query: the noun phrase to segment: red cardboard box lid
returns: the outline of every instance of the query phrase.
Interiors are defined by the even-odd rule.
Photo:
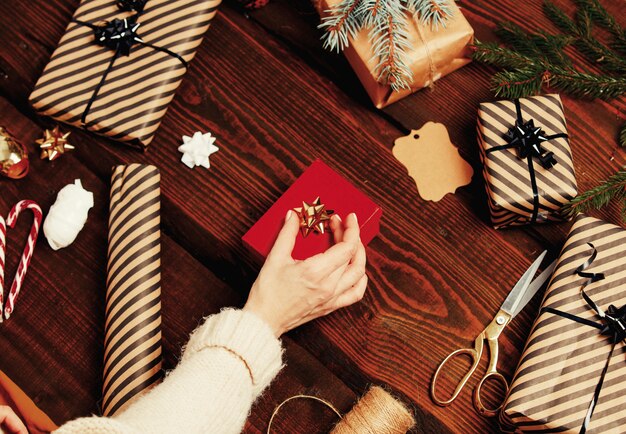
[[[358,189],[320,160],[316,160],[250,229],[242,238],[245,245],[255,253],[263,258],[267,256],[283,224],[287,211],[302,206],[303,201],[310,203],[319,196],[321,203],[344,219],[351,212],[356,213],[361,230],[361,240],[365,246],[379,233],[379,224],[382,213],[382,209]],[[332,244],[332,234],[330,230],[324,234],[318,234],[312,233],[304,238],[300,232],[292,255],[294,259],[304,259],[327,250]]]

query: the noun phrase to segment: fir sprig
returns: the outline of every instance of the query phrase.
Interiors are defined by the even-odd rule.
[[[544,13],[565,33],[553,35],[544,32],[530,33],[511,23],[501,23],[495,32],[505,45],[475,42],[473,59],[504,69],[493,76],[492,85],[496,95],[507,98],[519,98],[539,93],[544,88],[552,88],[576,97],[595,98],[609,100],[626,94],[626,32],[597,0],[574,0],[579,7],[574,19],[549,0],[544,0]],[[622,169],[604,183],[595,188],[581,194],[562,209],[568,216],[603,207],[613,200],[621,202],[626,222],[626,170]],[[589,70],[575,67],[564,49],[572,45],[593,65],[601,69],[599,74]],[[612,34],[614,40],[608,46],[598,41],[593,35],[594,25],[602,26]],[[619,145],[626,148],[626,123],[619,132]]]
[[[611,45],[614,48],[622,54],[626,55],[626,30],[619,25],[613,16],[611,16],[605,8],[600,4],[598,0],[575,0],[576,4],[583,10],[585,10],[593,21],[599,25],[607,29],[613,35],[614,39]]]
[[[369,29],[369,38],[373,44],[373,58],[377,60],[376,73],[380,82],[389,85],[396,91],[410,87],[412,80],[411,70],[408,66],[407,54],[411,48],[408,38],[409,20],[414,19],[424,24],[431,25],[433,29],[444,26],[451,13],[450,5],[453,0],[342,0],[339,4],[327,11],[319,27],[325,31],[322,37],[325,48],[338,52],[343,51],[361,29]]]
[[[354,11],[359,7],[360,0],[342,0],[338,5],[328,11],[329,15],[323,19],[319,27],[326,31],[323,39],[325,48],[339,52],[349,45],[349,37],[354,38],[363,24],[363,14],[354,14]]]
[[[370,31],[370,38],[372,42],[373,50],[379,60],[376,69],[380,81],[387,83],[392,87],[400,89],[409,88],[412,81],[412,73],[406,61],[406,53],[409,48],[408,37],[406,22],[402,17],[404,11],[402,8],[398,14],[395,8],[390,8],[382,12],[385,19],[378,21]],[[394,1],[400,2],[398,0],[389,0]]]
[[[617,201],[622,202],[622,217],[625,222],[626,220],[626,169],[621,169],[607,180],[596,187],[589,190],[579,195],[567,204],[561,210],[564,216],[568,217],[572,217],[578,214],[601,208],[607,205],[612,201]]]

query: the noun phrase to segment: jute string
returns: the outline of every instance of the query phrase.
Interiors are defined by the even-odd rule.
[[[420,23],[415,18],[415,26],[417,30],[417,33],[420,39],[424,46],[427,56],[429,63],[429,78],[428,87],[432,89],[433,88],[437,73],[437,69],[431,52],[429,46],[427,38],[424,35]]]
[[[342,418],[329,434],[404,434],[416,424],[413,417],[405,406],[380,387],[374,385],[356,404],[351,411]],[[317,401],[325,405],[341,418],[340,412],[329,402],[316,396],[306,395],[295,395],[285,400],[277,406],[271,416],[266,433],[270,434],[272,424],[276,416],[283,406],[289,402],[298,399],[309,399]]]

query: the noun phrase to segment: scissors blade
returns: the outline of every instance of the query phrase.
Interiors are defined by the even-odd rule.
[[[557,261],[555,259],[528,287],[528,288],[522,296],[520,300],[516,309],[511,314],[511,319],[521,312],[539,290],[550,278],[556,266]]]
[[[548,251],[544,251],[531,265],[515,285],[505,300],[501,307],[502,310],[513,316],[513,312],[515,312],[524,294],[530,285],[535,274],[542,262],[547,252]]]

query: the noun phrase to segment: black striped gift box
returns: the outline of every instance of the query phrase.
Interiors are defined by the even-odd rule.
[[[545,95],[518,99],[514,101],[506,100],[481,104],[478,111],[477,133],[489,206],[492,222],[495,228],[522,225],[536,222],[561,221],[560,208],[578,193],[571,152],[566,134],[567,129],[560,97],[556,95]],[[528,128],[527,134],[517,142],[518,146],[511,142],[511,137],[523,128],[525,123]],[[537,141],[543,152],[536,152],[532,147]],[[538,139],[533,143],[533,132]],[[527,152],[530,156],[523,156],[523,152]]]
[[[604,311],[608,311],[610,305],[620,308],[626,304],[626,229],[589,217],[579,215],[573,226],[559,258],[557,266],[543,301],[540,313],[533,326],[514,377],[500,418],[503,426],[512,426],[518,432],[547,432],[580,433],[592,401],[596,397],[596,405],[586,427],[586,433],[626,433],[626,342],[618,341],[612,351],[613,334],[602,334],[601,330],[584,322],[589,321],[604,327],[608,322],[599,317],[583,298],[581,288]],[[598,254],[585,271],[589,273],[604,273],[604,279],[583,285],[591,280],[576,273],[578,267],[590,260],[594,247]],[[605,366],[607,370],[599,390],[598,386]]]
[[[151,142],[172,98],[210,23],[216,13],[221,0],[147,0],[141,12],[121,10],[118,0],[82,0],[43,73],[30,96],[30,102],[38,112],[74,126],[81,127],[116,140],[144,148]],[[142,42],[134,41],[128,56],[112,47],[98,44],[93,26],[103,26],[116,20],[126,20],[130,27],[140,24],[135,33]]]
[[[106,297],[103,388],[102,410],[104,416],[111,416],[121,411],[137,396],[154,386],[161,379],[161,304],[160,239],[160,173],[154,166],[138,164],[114,167],[111,186],[108,244],[107,290]]]

